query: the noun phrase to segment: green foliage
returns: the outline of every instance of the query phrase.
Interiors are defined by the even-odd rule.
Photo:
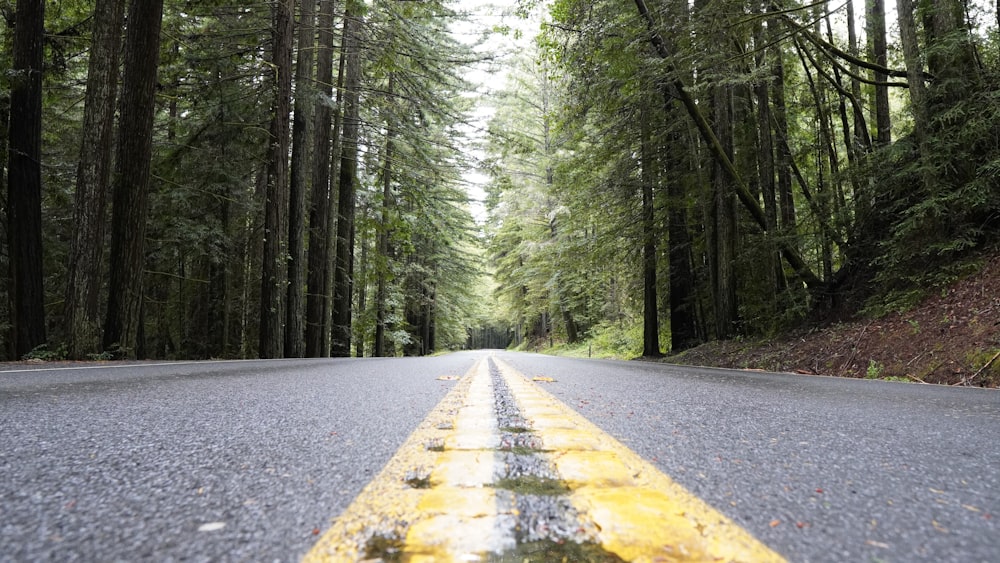
[[[43,344],[36,347],[22,357],[22,360],[33,361],[61,361],[67,359],[67,351],[65,346],[59,346],[50,349],[50,344]]]
[[[601,357],[621,359],[631,359],[641,354],[643,348],[642,343],[642,327],[641,322],[633,322],[623,325],[614,323],[604,322],[594,327],[590,332],[595,357]]]
[[[906,307],[922,295],[913,288],[936,288],[953,281],[969,271],[973,265],[968,259],[972,251],[997,241],[997,227],[1000,223],[1000,180],[1000,92],[992,88],[977,89],[939,113],[933,118],[931,135],[926,141],[928,149],[923,154],[907,140],[900,141],[894,149],[893,166],[884,171],[877,183],[886,188],[877,201],[884,211],[878,219],[889,226],[886,236],[879,243],[879,253],[874,262],[878,269],[876,280],[883,289],[877,299]],[[986,80],[996,80],[991,74]]]
[[[873,294],[868,311],[900,309],[970,269],[972,252],[998,240],[1000,207],[1000,102],[997,39],[957,33],[940,39],[921,54],[929,64],[962,54],[972,36],[982,56],[978,78],[954,73],[928,85],[932,91],[931,122],[925,141],[902,134],[908,119],[895,120],[894,143],[873,153],[851,153],[837,116],[850,78],[831,84],[835,69],[802,39],[807,12],[761,19],[758,7],[732,3],[652,3],[652,19],[669,53],[654,53],[646,23],[618,2],[559,0],[547,4],[549,22],[532,50],[514,63],[506,86],[496,95],[486,151],[488,221],[478,227],[469,212],[461,171],[474,165],[463,125],[471,109],[460,63],[474,57],[448,33],[454,2],[365,1],[364,75],[355,289],[368,297],[356,307],[355,336],[367,346],[374,339],[377,279],[386,284],[382,302],[390,349],[416,351],[432,325],[434,348],[462,347],[472,326],[515,332],[521,346],[552,342],[574,354],[631,358],[641,351],[643,184],[653,182],[661,324],[667,325],[671,212],[684,210],[680,232],[690,236],[691,308],[704,334],[716,307],[711,275],[715,163],[677,103],[676,80],[685,83],[708,119],[719,94],[734,114],[726,135],[736,167],[759,202],[764,201],[761,142],[778,140],[776,124],[759,131],[757,88],[783,86],[791,190],[788,208],[796,222],[764,232],[742,211],[734,219],[739,239],[734,268],[742,333],[770,335],[809,317],[811,307],[851,291]],[[266,59],[271,26],[269,5],[211,2],[168,4],[165,12],[146,252],[145,355],[153,357],[227,357],[253,354],[258,313],[264,177],[273,71]],[[73,222],[73,190],[79,149],[92,3],[61,1],[47,10],[44,141],[45,288],[54,343],[62,337],[55,311],[61,308]],[[782,244],[799,252],[829,285],[809,293],[791,272],[772,267]],[[0,287],[0,335],[9,330],[8,286]],[[512,9],[521,18],[544,8],[542,1],[520,0]],[[9,29],[2,28],[0,68],[10,67]],[[14,76],[0,72],[0,90],[7,91]],[[903,94],[895,100],[904,114],[910,99]],[[58,357],[59,347],[36,354]],[[773,73],[781,62],[783,82]]]
[[[874,360],[875,359],[870,359],[868,365],[866,369],[866,379],[880,379],[882,375],[884,370],[884,366],[880,363]]]

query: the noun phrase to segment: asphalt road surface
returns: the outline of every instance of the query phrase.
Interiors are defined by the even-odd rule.
[[[0,372],[0,561],[298,561],[456,383],[453,377],[465,374],[486,352],[468,352],[433,358],[209,362]],[[538,384],[791,561],[1000,561],[1000,395],[996,391],[789,375],[686,368],[656,364],[574,360],[496,351],[496,355],[529,376],[552,378]]]

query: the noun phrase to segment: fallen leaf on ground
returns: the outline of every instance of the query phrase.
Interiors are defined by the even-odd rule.
[[[552,382],[556,381],[554,379],[550,377],[540,376],[536,376],[532,378],[532,380],[538,382]]]
[[[437,380],[448,381],[454,381],[460,379],[460,376],[454,375],[445,375],[437,377]]]
[[[772,520],[769,525],[773,528],[781,524],[781,521],[776,519],[774,520]]]

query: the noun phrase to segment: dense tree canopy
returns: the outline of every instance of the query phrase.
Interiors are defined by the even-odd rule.
[[[479,314],[469,289],[479,272],[473,221],[460,183],[465,143],[455,128],[468,118],[461,68],[471,62],[471,51],[451,37],[448,26],[462,17],[444,2],[291,1],[243,3],[164,1],[161,15],[157,2],[62,2],[42,15],[40,2],[3,3],[2,61],[27,60],[18,37],[30,37],[36,69],[22,74],[37,81],[38,111],[12,111],[32,82],[4,72],[2,80],[5,197],[0,358],[15,358],[30,352],[40,357],[273,357],[326,354],[351,349],[368,354],[378,331],[378,354],[419,353],[463,345],[471,316]],[[15,117],[36,120],[41,159],[20,148],[24,134]],[[22,154],[41,167],[36,188],[18,170]],[[32,212],[44,218],[36,234],[21,224]],[[37,269],[22,261],[21,254],[38,262]]]
[[[527,338],[574,341],[581,329],[602,340],[608,323],[623,323],[618,338],[629,354],[659,354],[659,334],[669,334],[669,348],[676,351],[706,339],[771,333],[812,314],[820,316],[903,305],[926,287],[951,278],[972,250],[996,240],[1000,214],[1000,124],[995,102],[999,65],[995,6],[972,6],[950,0],[897,4],[898,22],[886,22],[883,3],[764,3],[556,0],[547,4],[537,53],[515,73],[491,127],[492,207],[489,237],[500,299],[505,299],[510,323],[527,327]]]
[[[492,61],[505,67],[488,93],[474,94],[466,73],[479,54],[452,33],[467,4],[442,0],[288,0],[245,3],[125,0],[42,2],[0,2],[0,138],[0,357],[269,357],[422,354],[462,346],[551,345],[590,342],[631,355],[677,351],[709,339],[773,333],[803,319],[904,305],[921,289],[949,280],[1000,231],[1000,26],[995,5],[950,0],[845,2],[512,1],[507,11],[541,24],[533,42],[480,10],[464,25],[522,47],[517,57]],[[485,171],[485,216],[477,223],[470,211],[467,171]],[[488,124],[474,121],[475,104],[491,108]],[[482,160],[470,132],[482,127]]]

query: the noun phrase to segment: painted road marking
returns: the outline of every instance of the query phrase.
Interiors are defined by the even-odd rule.
[[[493,407],[493,394],[485,357],[472,368],[432,411],[400,448],[383,470],[359,495],[303,559],[308,562],[351,562],[364,560],[381,551],[406,554],[410,561],[478,561],[480,553],[505,551],[514,546],[514,536],[498,534],[498,517],[502,512],[497,505],[494,489],[487,486],[494,481],[494,449],[499,439]]]
[[[496,359],[505,380],[521,404],[523,414],[533,423],[544,447],[558,450],[551,454],[558,472],[570,489],[570,500],[583,516],[596,524],[601,546],[627,561],[783,561],[782,557],[768,548],[743,529],[692,494],[616,440],[501,360]]]
[[[573,521],[563,536],[548,536],[551,544],[571,542],[596,546],[602,557],[628,561],[782,561],[781,557],[601,430],[501,360],[487,357],[476,363],[421,424],[379,474],[334,523],[303,561],[334,562],[384,558],[407,561],[542,561],[519,552],[518,538],[527,537],[529,526],[558,526],[551,514],[540,516],[525,513],[517,507],[563,507]],[[534,475],[533,480],[503,479],[512,460],[530,460],[527,465],[558,476],[555,487],[548,476]],[[515,427],[499,427],[498,414],[503,408],[517,412],[499,415],[499,419],[522,421]],[[549,486],[535,489],[507,488],[510,482]],[[500,407],[501,391],[509,404]]]

